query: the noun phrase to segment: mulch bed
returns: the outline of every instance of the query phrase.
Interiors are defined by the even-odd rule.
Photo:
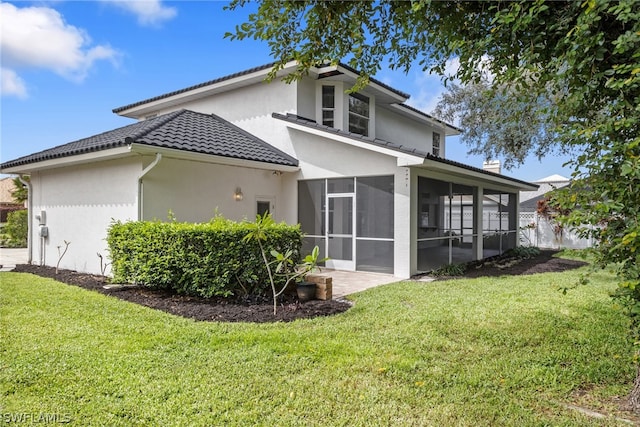
[[[539,255],[526,259],[519,259],[514,257],[502,256],[497,256],[478,261],[473,262],[468,265],[466,271],[463,276],[453,277],[442,276],[436,280],[447,280],[453,278],[458,278],[497,277],[507,275],[528,275],[541,273],[558,272],[574,269],[587,265],[587,263],[582,261],[557,258],[553,256],[559,252],[552,250],[541,250]]]
[[[353,305],[345,300],[312,301],[301,303],[293,296],[289,296],[279,303],[277,314],[273,315],[273,304],[267,301],[226,300],[221,298],[206,299],[172,294],[166,291],[154,290],[142,287],[126,287],[107,289],[103,287],[109,283],[107,278],[68,270],[59,270],[57,275],[53,267],[30,265],[17,265],[14,271],[28,273],[51,278],[61,282],[95,291],[124,300],[177,315],[201,321],[244,322],[264,323],[269,322],[286,322],[300,319],[334,315],[345,312]],[[584,262],[553,258],[555,251],[542,251],[540,255],[529,259],[521,260],[516,263],[508,258],[500,257],[481,261],[471,264],[464,277],[472,278],[476,277],[531,274],[547,272],[558,272],[583,266]]]

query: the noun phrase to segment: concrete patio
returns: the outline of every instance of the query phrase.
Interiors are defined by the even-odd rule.
[[[0,248],[0,271],[10,271],[18,264],[26,264],[28,259],[28,254],[26,248]]]

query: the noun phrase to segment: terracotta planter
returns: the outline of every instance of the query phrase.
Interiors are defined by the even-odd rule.
[[[316,284],[308,282],[301,282],[297,284],[296,289],[298,298],[300,302],[305,302],[310,300],[315,299],[316,289]]]

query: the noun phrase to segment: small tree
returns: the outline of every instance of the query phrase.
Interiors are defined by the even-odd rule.
[[[11,193],[12,197],[16,203],[23,204],[28,198],[28,190],[27,188],[18,177],[13,178],[14,189]],[[28,182],[30,177],[23,177],[22,179]]]
[[[312,253],[306,256],[301,264],[295,264],[292,258],[293,254],[292,250],[288,249],[283,253],[276,250],[271,250],[269,254],[273,257],[272,261],[268,259],[267,254],[262,242],[267,239],[267,230],[275,224],[275,222],[269,213],[266,213],[262,216],[258,215],[253,225],[252,229],[244,238],[245,242],[253,240],[257,242],[260,249],[260,253],[267,271],[272,292],[273,300],[274,315],[277,315],[277,299],[287,288],[291,284],[303,279],[305,275],[317,268],[319,263],[325,260],[318,260],[319,252],[318,246],[314,247]],[[275,280],[277,276],[284,278],[284,284],[280,285],[279,290]]]

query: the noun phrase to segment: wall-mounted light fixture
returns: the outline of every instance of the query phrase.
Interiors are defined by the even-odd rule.
[[[237,187],[233,196],[233,197],[235,201],[239,201],[243,200],[243,194],[240,187]]]

